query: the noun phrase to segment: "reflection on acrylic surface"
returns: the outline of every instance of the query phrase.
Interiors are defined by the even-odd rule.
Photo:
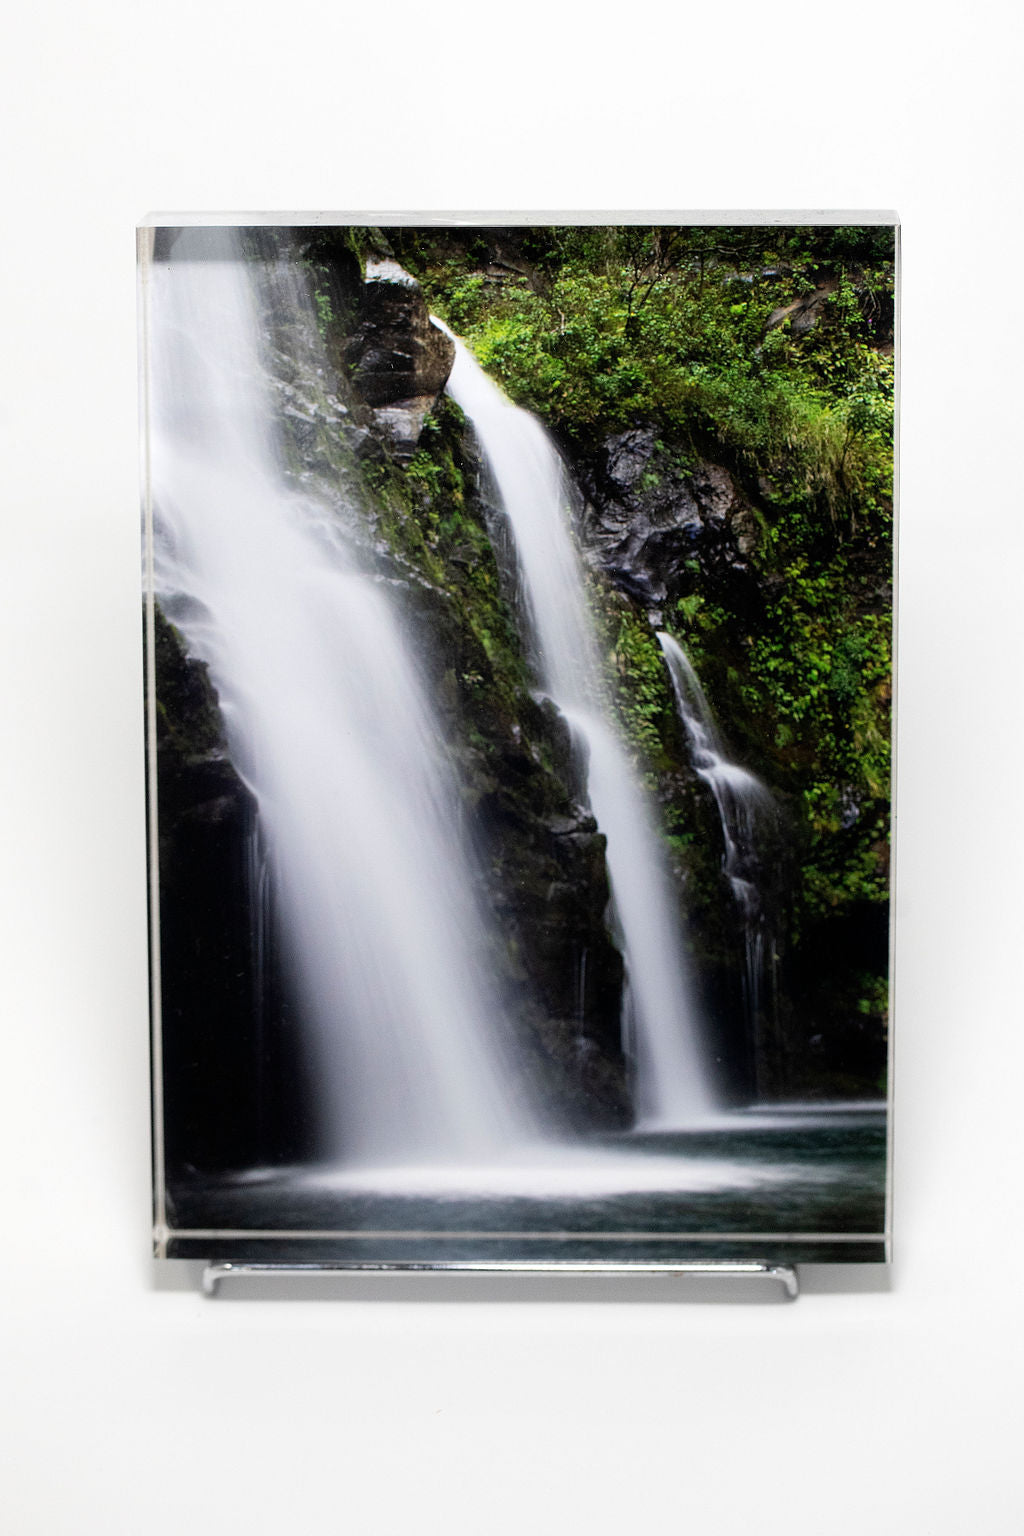
[[[240,1234],[259,1235],[268,1256],[339,1255],[399,1232],[427,1259],[453,1233],[508,1258],[557,1232],[634,1251],[673,1237],[730,1255],[880,1257],[885,1219],[886,899],[892,230],[648,229],[617,230],[160,229],[144,233],[148,482],[152,516],[149,627],[156,790],[158,1243],[161,1252],[232,1256]],[[818,278],[816,321],[802,330],[779,301],[801,291]]]

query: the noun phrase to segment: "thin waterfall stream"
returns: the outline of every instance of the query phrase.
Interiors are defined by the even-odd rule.
[[[607,862],[627,970],[628,1033],[635,1060],[635,1105],[639,1124],[648,1127],[682,1127],[700,1120],[714,1108],[715,1099],[701,1045],[694,990],[681,933],[681,919],[650,807],[615,724],[603,679],[580,559],[569,520],[570,490],[562,458],[538,420],[509,401],[456,336],[456,359],[447,388],[476,431],[513,535],[519,576],[539,683],[567,720],[586,757],[587,792],[599,829],[607,839]]]
[[[760,884],[760,839],[775,818],[775,803],[760,779],[729,759],[713,713],[684,647],[665,631],[659,631],[659,639],[696,772],[708,786],[717,807],[723,842],[722,871],[728,881],[743,930],[743,1004],[750,1029],[755,1031],[765,996],[765,973],[768,966],[769,924]]]
[[[709,788],[717,809],[723,838],[723,869],[741,920],[744,951],[743,992],[748,1025],[755,1029],[762,1007],[769,935],[767,915],[759,886],[760,840],[767,826],[776,818],[775,804],[765,785],[750,772],[729,759],[708,700],[686,651],[669,633],[657,633],[671,679],[679,714],[687,737],[695,771]]]

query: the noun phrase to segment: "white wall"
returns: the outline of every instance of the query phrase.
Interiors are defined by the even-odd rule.
[[[18,8],[3,59],[5,277],[0,296],[0,455],[4,484],[0,594],[4,743],[0,756],[2,1082],[0,1505],[11,1533],[162,1535],[180,1530],[487,1533],[698,1529],[712,1533],[1014,1533],[1024,1517],[1015,1422],[1021,1359],[1019,896],[1019,668],[1021,239],[1014,93],[1020,22],[1010,3],[804,7],[781,4],[602,9],[548,3],[348,6],[341,3],[50,3]],[[897,1261],[891,1290],[806,1295],[796,1306],[495,1299],[467,1286],[464,1304],[356,1288],[347,1301],[203,1301],[188,1287],[157,1289],[148,1260],[145,915],[136,488],[133,221],[150,209],[543,208],[897,208],[905,221],[898,994]]]

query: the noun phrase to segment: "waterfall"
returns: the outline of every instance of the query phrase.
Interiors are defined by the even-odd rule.
[[[456,344],[456,359],[447,389],[475,428],[513,536],[523,603],[539,681],[567,721],[587,760],[587,786],[591,809],[607,842],[607,863],[627,971],[627,1029],[635,1062],[635,1096],[639,1122],[649,1126],[681,1126],[703,1117],[714,1105],[698,1040],[698,1024],[678,912],[665,857],[646,797],[613,721],[569,515],[570,489],[562,460],[542,427],[530,414],[514,406],[456,337]]]
[[[755,1029],[763,1003],[767,930],[766,915],[758,882],[759,836],[775,817],[775,806],[768,789],[753,775],[728,759],[714,717],[692,664],[681,645],[665,631],[657,636],[666,660],[680,716],[686,734],[695,771],[709,787],[717,809],[723,837],[723,869],[741,919],[744,949],[743,992],[748,1024]]]
[[[324,1159],[381,1163],[407,1156],[481,1157],[529,1132],[529,1115],[516,1106],[503,1014],[487,980],[485,928],[473,895],[474,873],[461,830],[455,781],[414,661],[415,647],[386,584],[361,569],[332,512],[313,495],[296,492],[282,465],[257,316],[257,282],[271,289],[278,308],[316,328],[315,316],[293,263],[246,259],[230,229],[181,233],[169,261],[151,265],[147,277],[151,481],[155,518],[155,591],[194,655],[206,663],[219,699],[232,761],[255,796],[288,961],[310,1030]]]

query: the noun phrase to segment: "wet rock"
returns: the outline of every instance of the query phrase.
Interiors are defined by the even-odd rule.
[[[609,437],[580,476],[587,499],[584,521],[591,553],[621,591],[650,609],[663,612],[665,605],[699,586],[704,593],[728,586],[732,600],[754,601],[753,557],[758,547],[760,529],[756,513],[725,467],[705,462],[683,464],[661,445],[653,428],[640,427]]]
[[[156,721],[159,762],[180,771],[221,758],[227,749],[217,696],[205,664],[189,656],[181,634],[156,604],[154,612],[154,660],[159,702]]]
[[[565,1110],[582,1123],[622,1124],[628,1117],[629,1100],[620,1030],[623,977],[623,959],[611,940],[606,920],[610,897],[605,856],[607,843],[591,817],[577,807],[575,815],[537,810],[520,790],[508,796],[508,775],[495,791],[483,798],[479,819],[487,837],[491,878],[491,896],[512,966],[512,989],[539,1058],[539,1076]],[[551,792],[539,773],[535,793]],[[588,1069],[581,1074],[578,1067],[585,1060]]]
[[[608,926],[610,895],[603,837],[582,801],[581,774],[568,725],[551,700],[533,698],[521,673],[518,686],[510,689],[509,657],[491,662],[472,622],[479,611],[479,569],[494,559],[489,542],[482,542],[484,510],[472,494],[463,508],[463,536],[446,554],[446,587],[412,579],[404,598],[423,677],[437,705],[454,760],[468,829],[479,854],[481,907],[493,915],[494,950],[487,959],[519,1034],[536,1097],[583,1125],[617,1126],[627,1123],[629,1096],[621,1036],[623,963]],[[501,633],[498,612],[490,612],[491,642]]]
[[[436,403],[436,396],[428,395],[400,401],[373,410],[372,415],[373,428],[378,436],[386,440],[399,460],[409,457],[414,453],[418,445],[424,422]]]
[[[258,845],[256,803],[230,760],[218,700],[205,665],[190,655],[182,635],[157,608],[155,615],[156,728],[159,846],[162,1049],[167,1167],[172,1179],[188,1169],[214,1170],[309,1154],[301,1107],[305,1100],[300,1049],[288,1035],[288,1011],[277,950],[269,932],[262,967],[257,964],[252,923],[253,863]]]
[[[442,392],[455,358],[454,342],[432,323],[421,289],[415,279],[391,259],[368,263],[359,310],[345,349],[345,360],[355,392],[373,411],[373,426],[402,456],[415,452],[424,420]]]
[[[379,442],[370,429],[364,426],[348,426],[342,429],[342,439],[357,460],[375,460],[381,457],[382,453]]]
[[[628,490],[632,488],[643,473],[655,452],[656,434],[653,428],[644,428],[626,432],[607,440],[607,474],[612,483],[621,489]]]

